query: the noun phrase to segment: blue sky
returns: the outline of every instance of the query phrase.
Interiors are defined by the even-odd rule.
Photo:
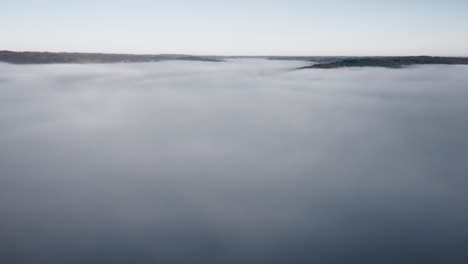
[[[443,1],[425,0],[405,1],[397,0],[393,1],[367,0],[343,1],[337,0],[321,1],[311,0],[269,1],[259,0],[215,1],[211,0],[185,1],[178,0],[164,1],[135,0],[131,1],[93,1],[89,0],[73,1],[60,1],[8,0],[2,5],[0,20],[0,49],[17,50],[143,53],[173,53],[227,55],[417,55],[421,54],[434,55],[468,56],[468,1],[447,0]]]

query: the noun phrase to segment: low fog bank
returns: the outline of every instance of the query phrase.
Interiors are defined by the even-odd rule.
[[[289,71],[305,62],[243,59],[220,63],[182,62],[106,65],[0,65],[0,263],[6,263],[345,263],[468,263],[468,231],[468,188],[468,66],[421,66],[398,70],[366,68],[360,69]]]

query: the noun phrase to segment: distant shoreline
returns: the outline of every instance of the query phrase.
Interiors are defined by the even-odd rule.
[[[421,56],[402,56],[400,57],[369,57],[349,58],[345,58],[329,62],[320,62],[316,64],[309,66],[301,67],[298,69],[331,69],[353,67],[373,67],[392,68],[396,69],[401,68],[408,66],[415,65],[468,65],[468,58],[464,57],[443,57]]]
[[[116,54],[100,53],[82,53],[60,52],[26,52],[4,51],[0,51],[0,62],[3,62],[15,64],[44,64],[67,63],[127,63],[148,62],[152,62],[174,60],[193,61],[216,62],[220,62],[223,60],[210,56],[200,56],[171,54],[151,55]]]
[[[27,51],[21,52],[4,50],[0,50],[0,62],[15,64],[92,64],[135,63],[155,62],[164,61],[189,61],[212,62],[222,62],[228,59],[254,58],[272,60],[294,60],[315,63],[311,65],[298,68],[296,69],[332,69],[350,67],[372,67],[395,68],[401,68],[406,66],[415,65],[441,64],[448,65],[468,65],[468,57],[444,57],[422,56],[364,56],[360,57],[352,56],[203,56],[179,54],[128,54],[106,53],[90,53],[68,52],[41,52]]]

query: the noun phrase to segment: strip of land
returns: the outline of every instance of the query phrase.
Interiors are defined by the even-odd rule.
[[[373,67],[396,68],[400,68],[413,65],[437,65],[435,64],[444,65],[468,65],[468,58],[462,57],[442,57],[420,56],[407,56],[403,57],[369,57],[347,58],[340,59],[330,62],[320,62],[316,64],[309,66],[302,67],[299,69],[332,69],[350,67]]]
[[[42,64],[65,63],[110,63],[149,62],[173,60],[196,61],[218,62],[222,61],[221,59],[207,56],[175,55],[143,55],[121,54],[91,53],[78,53],[56,52],[58,53],[50,52],[24,52],[4,51],[0,51],[0,62],[3,62],[15,64]]]

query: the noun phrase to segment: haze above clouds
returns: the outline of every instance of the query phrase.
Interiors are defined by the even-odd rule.
[[[212,0],[190,1],[177,0],[169,1],[151,1],[147,0],[117,1],[104,0],[58,1],[15,0],[2,3],[2,15],[0,19],[0,31],[2,35],[0,49],[16,50],[124,53],[178,53],[204,55],[398,55],[468,56],[468,35],[465,31],[468,27],[468,2],[460,0],[424,0],[402,1],[364,0],[350,1],[334,0],[328,1],[308,0],[276,1],[256,0],[216,1]]]

